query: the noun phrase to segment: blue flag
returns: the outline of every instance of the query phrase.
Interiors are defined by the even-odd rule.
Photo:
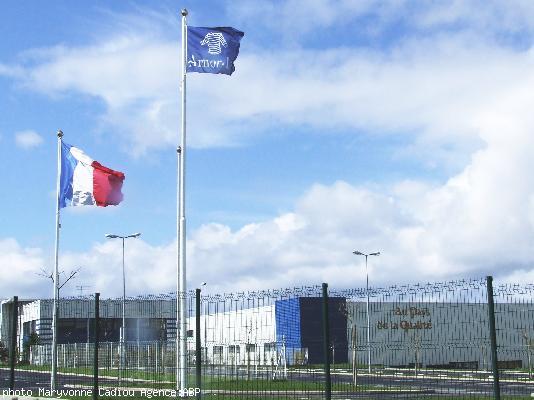
[[[193,72],[231,75],[235,71],[234,62],[239,54],[240,42],[245,33],[230,27],[218,27],[212,28],[187,26],[187,63],[186,72]]]

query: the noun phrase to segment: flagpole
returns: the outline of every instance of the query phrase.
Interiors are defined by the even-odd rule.
[[[186,68],[187,46],[187,9],[181,9],[182,21],[182,55],[181,108],[181,143],[179,157],[179,169],[178,173],[179,179],[179,225],[178,229],[179,233],[178,244],[178,284],[179,284],[177,296],[179,315],[179,327],[178,331],[179,343],[179,382],[177,382],[178,389],[184,391],[187,387],[187,358],[186,349],[187,341],[186,333],[187,329],[186,300],[186,228],[185,205],[185,167],[186,145]]]
[[[176,150],[177,152],[177,214],[177,222],[176,226],[177,232],[177,256],[176,293],[176,356],[175,362],[176,368],[175,372],[176,382],[176,389],[180,390],[180,369],[178,368],[180,364],[180,337],[179,332],[180,310],[180,305],[179,301],[180,297],[180,275],[179,273],[181,264],[180,263],[180,214],[180,193],[181,189],[180,184],[180,176],[181,154],[181,148],[179,145]]]
[[[52,367],[50,384],[52,393],[56,392],[57,384],[56,380],[57,376],[57,331],[59,288],[58,284],[59,278],[58,268],[59,246],[60,222],[60,193],[61,165],[61,157],[63,132],[58,129],[57,134],[58,141],[57,150],[58,159],[57,160],[57,172],[56,195],[56,223],[55,246],[55,259],[53,277],[54,275],[53,284],[53,307],[52,330]]]

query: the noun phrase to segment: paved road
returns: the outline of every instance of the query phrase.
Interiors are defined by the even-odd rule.
[[[37,372],[33,371],[17,370],[15,373],[15,389],[27,389],[37,391],[39,388],[50,389],[50,372]],[[69,387],[82,386],[92,387],[93,383],[91,376],[58,374],[57,381],[58,389],[61,389]],[[0,373],[0,389],[9,389],[9,371],[1,368]],[[117,379],[102,378],[101,376],[100,381],[102,383],[110,383],[117,382]]]
[[[360,374],[358,380],[358,385],[371,385],[386,388],[399,388],[403,390],[416,390],[420,391],[433,390],[436,394],[453,395],[493,395],[493,382],[492,377],[488,374],[473,374],[466,372],[456,372],[432,371],[418,374],[405,375],[404,370],[401,374],[399,371],[390,370],[382,372],[378,375]],[[534,382],[519,381],[517,376],[504,373],[501,377],[500,384],[501,394],[515,396],[530,396],[534,391]],[[332,382],[348,383],[352,381],[351,373],[339,371],[332,371]],[[320,372],[314,378],[324,380],[324,374]],[[301,379],[307,379],[301,374],[297,376]]]
[[[491,395],[493,391],[492,377],[486,373],[475,373],[452,371],[426,371],[415,376],[414,374],[406,375],[406,371],[392,370],[383,370],[379,375],[359,374],[358,379],[358,385],[372,385],[379,388],[396,389],[396,393],[392,393],[387,396],[383,393],[376,396],[383,397],[399,397],[401,392],[405,392],[405,396],[414,391],[421,393],[432,391],[437,394],[452,395]],[[15,389],[30,389],[37,392],[39,388],[49,389],[50,377],[49,372],[40,372],[17,370],[15,377]],[[503,373],[501,377],[501,394],[512,396],[530,396],[534,391],[534,382],[519,382],[518,378],[525,378],[523,375]],[[92,387],[92,377],[81,375],[58,374],[58,389],[77,387]],[[325,376],[323,370],[288,369],[288,377],[292,380],[307,382],[324,382]],[[234,369],[223,367],[216,367],[205,370],[207,374],[214,376],[237,376],[241,379],[246,379],[247,373],[247,368]],[[343,370],[333,370],[332,375],[332,380],[334,384],[334,390],[337,390],[336,383],[349,383],[352,379],[351,374]],[[259,369],[257,375],[252,367],[250,371],[252,378],[268,380],[272,378],[272,371]],[[9,371],[5,369],[0,369],[0,389],[9,388]],[[117,379],[100,377],[101,384],[118,384]],[[363,392],[352,393],[347,390],[341,397],[348,398],[359,397]],[[146,387],[154,387],[155,382],[146,381]],[[348,389],[349,385],[342,385]]]
[[[389,369],[379,371],[374,375],[370,375],[366,372],[358,375],[358,385],[370,385],[385,389],[398,389],[406,392],[413,391],[422,392],[433,391],[437,394],[452,395],[493,395],[493,378],[488,372],[447,371],[443,370],[425,371],[417,376],[412,371]],[[503,372],[500,376],[501,395],[522,396],[529,397],[534,391],[534,381],[526,382],[526,374],[509,373]],[[313,381],[318,382],[324,382],[325,378],[323,370],[294,369],[290,368],[288,372],[289,379],[307,382]],[[248,373],[246,367],[240,367],[236,369],[229,367],[209,367],[206,372],[208,375],[229,377],[233,376],[242,379],[246,379]],[[352,382],[352,377],[349,371],[343,370],[331,370],[333,384],[338,383],[346,384]],[[251,377],[268,380],[272,378],[273,370],[260,370],[256,373],[254,366],[250,370]],[[281,370],[277,377],[281,377]]]

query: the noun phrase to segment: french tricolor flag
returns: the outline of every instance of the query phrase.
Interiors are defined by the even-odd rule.
[[[81,150],[75,147],[62,142],[61,151],[61,168],[59,202],[60,209],[69,205],[75,206],[92,205],[105,207],[109,205],[117,205],[124,199],[121,190],[125,175],[121,172],[115,171],[106,167],[95,161],[88,156]]]

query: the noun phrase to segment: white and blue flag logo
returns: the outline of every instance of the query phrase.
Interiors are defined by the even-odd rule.
[[[187,72],[193,72],[231,75],[235,69],[234,62],[239,54],[240,42],[245,33],[230,27],[218,27],[214,28],[198,27],[193,27],[189,26],[187,29]]]

